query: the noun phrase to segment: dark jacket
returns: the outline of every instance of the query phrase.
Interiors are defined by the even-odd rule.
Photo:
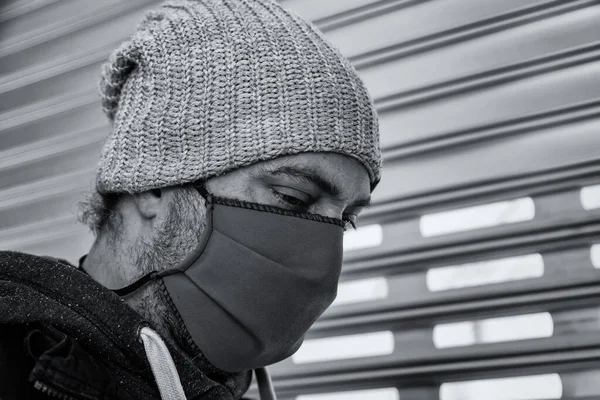
[[[161,399],[139,335],[141,327],[150,325],[117,296],[74,267],[63,262],[16,252],[0,252],[0,400],[27,399],[123,399]],[[234,374],[215,369],[199,351],[193,362],[179,353],[167,342],[179,374],[187,399],[226,400],[240,399],[248,388],[251,380],[251,371]]]

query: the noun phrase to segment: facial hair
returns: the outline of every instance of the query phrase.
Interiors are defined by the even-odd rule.
[[[206,225],[206,210],[204,201],[192,187],[186,187],[174,193],[169,205],[169,213],[160,225],[154,232],[149,242],[140,239],[135,243],[134,250],[135,265],[140,269],[140,277],[155,270],[159,272],[173,268],[198,246],[200,237]],[[185,337],[185,328],[179,325],[174,311],[169,306],[161,282],[152,282],[125,298],[129,306],[154,325],[158,332],[165,338],[169,340],[184,353],[187,347]]]

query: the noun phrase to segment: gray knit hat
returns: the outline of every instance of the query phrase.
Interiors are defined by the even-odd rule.
[[[271,0],[184,0],[167,2],[159,9],[148,13],[133,36],[116,49],[103,67],[100,89],[104,111],[114,124],[103,149],[97,177],[97,189],[103,193],[135,192],[187,183],[216,176],[259,161],[304,152],[335,152],[355,157],[366,167],[373,187],[379,181],[381,162],[377,116],[370,98],[362,82],[347,60],[311,25]]]

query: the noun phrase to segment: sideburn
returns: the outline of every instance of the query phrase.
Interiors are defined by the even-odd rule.
[[[170,211],[148,244],[140,240],[137,244],[136,259],[135,263],[139,270],[138,275],[144,275],[153,271],[162,271],[173,268],[180,262],[198,245],[200,237],[205,227],[205,207],[202,199],[192,186],[181,188],[174,193],[170,205]],[[130,296],[127,302],[136,312],[155,326],[159,333],[174,342],[190,357],[195,357],[199,351],[195,346],[168,294],[161,279],[150,283]]]

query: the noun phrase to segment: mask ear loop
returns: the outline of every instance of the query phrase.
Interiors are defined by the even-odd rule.
[[[111,290],[120,297],[127,295],[137,290],[149,282],[157,278],[159,274],[155,271],[154,271],[147,274],[133,283],[127,286],[120,289]]]
[[[213,195],[207,191],[206,186],[205,187],[206,182],[204,181],[199,181],[193,185],[194,187],[200,194],[208,203],[212,203],[213,199]]]
[[[206,224],[204,232],[202,234],[201,239],[197,247],[191,252],[175,267],[158,273],[157,277],[161,278],[173,274],[186,271],[194,262],[196,262],[203,252],[207,245],[212,233],[212,224],[213,226],[212,216],[214,205],[213,198],[215,197],[206,190],[204,182],[199,182],[192,185],[206,201]]]
[[[182,264],[187,268],[191,262],[197,258],[196,251],[183,261],[178,267],[160,272],[154,271],[147,274],[133,283],[123,288],[112,290],[115,294],[121,297],[129,294],[137,290],[149,282],[155,279],[178,272],[182,270]],[[209,193],[206,189],[204,181],[199,181],[198,183],[193,185],[200,194],[206,201],[209,208],[213,202],[213,195]],[[203,244],[202,251],[206,243]]]

